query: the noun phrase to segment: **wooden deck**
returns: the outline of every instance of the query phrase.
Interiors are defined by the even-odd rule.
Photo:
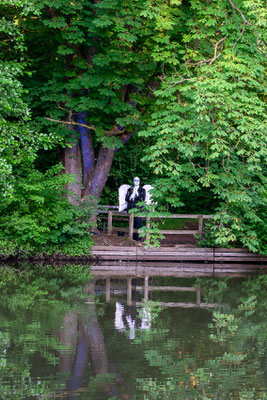
[[[92,251],[92,255],[96,261],[95,265],[92,268],[93,272],[98,272],[103,276],[112,271],[116,274],[140,276],[141,277],[146,275],[153,276],[178,276],[182,277],[199,276],[246,276],[267,272],[267,256],[260,256],[243,249],[210,248],[172,247],[151,248],[147,249],[143,247],[125,247],[119,246],[115,247],[95,246]]]

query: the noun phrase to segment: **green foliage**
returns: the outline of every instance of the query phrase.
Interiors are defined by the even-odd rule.
[[[138,207],[133,209],[129,210],[129,213],[134,213],[137,217],[146,217],[147,224],[142,227],[142,231],[140,233],[140,237],[146,238],[144,242],[146,247],[159,247],[160,245],[159,239],[164,239],[164,235],[160,233],[159,223],[159,219],[157,219],[157,216],[164,215],[163,213],[155,210],[156,206],[153,204],[149,205],[144,202],[139,202]]]
[[[34,265],[24,264],[15,269],[5,265],[0,265],[1,306],[0,323],[1,327],[0,336],[0,371],[1,379],[0,396],[2,400],[29,398],[45,398],[51,395],[51,391],[58,392],[62,388],[68,375],[57,370],[61,354],[67,355],[72,351],[70,342],[66,343],[59,335],[55,334],[56,330],[70,333],[70,324],[66,323],[67,318],[78,313],[84,303],[84,294],[81,290],[81,286],[86,284],[91,280],[90,267],[80,265],[65,265],[61,266],[49,265]],[[55,375],[52,383],[49,378],[36,376],[36,364],[33,364],[35,357],[43,367],[48,369],[47,376]]]
[[[234,335],[234,334],[238,328],[236,324],[235,318],[234,315],[230,314],[226,314],[219,311],[214,311],[213,314],[212,324],[210,324],[210,328],[217,330],[216,331],[216,335],[212,334],[211,333],[210,338],[215,340],[218,341],[223,341],[227,339],[228,335]]]
[[[218,303],[222,303],[226,296],[228,286],[229,278],[216,278],[218,279],[206,277],[204,278],[198,278],[197,281],[200,284],[202,293],[203,294],[206,301],[209,302],[214,303],[214,302]]]
[[[100,204],[111,205],[118,205],[118,193],[117,189],[123,184],[127,184],[132,185],[134,176],[139,176],[142,185],[151,184],[152,186],[154,177],[148,163],[141,163],[140,159],[144,154],[144,150],[147,142],[135,135],[133,136],[126,145],[122,147],[119,151],[115,152],[113,164],[106,184],[100,199]]]
[[[14,192],[12,198],[3,198],[0,202],[1,211],[0,222],[0,243],[1,253],[5,255],[10,254],[18,254],[27,256],[31,254],[42,253],[50,254],[54,252],[72,255],[89,254],[90,248],[92,241],[89,231],[90,225],[89,221],[94,209],[89,198],[78,206],[70,204],[66,198],[64,186],[69,182],[74,180],[74,178],[60,173],[63,166],[59,165],[50,169],[44,174],[36,170],[27,171],[23,174],[18,174],[16,182],[14,184]]]
[[[25,54],[26,50],[23,33],[19,23],[29,16],[36,18],[38,14],[36,5],[30,0],[19,0],[15,1],[3,0],[0,6],[0,86],[0,196],[11,196],[16,173],[19,166],[25,164],[29,166],[36,157],[37,150],[41,147],[51,147],[55,140],[53,135],[44,134],[36,127],[31,130],[30,123],[31,115],[29,106],[25,98],[27,92],[21,83],[21,79],[25,72],[27,65]]]
[[[60,122],[86,111],[96,152],[101,145],[120,149],[115,155],[115,163],[101,201],[115,204],[118,198],[113,184],[129,183],[133,175],[140,175],[143,182],[155,185],[155,197],[168,211],[211,212],[216,214],[203,244],[226,246],[242,245],[253,251],[266,252],[265,230],[266,218],[266,149],[264,92],[266,81],[264,73],[265,53],[265,27],[266,9],[263,0],[226,0],[220,1],[194,0],[190,2],[157,0],[153,2],[140,0],[126,1],[108,0],[89,2],[84,1],[67,3],[63,0],[42,1],[4,0],[0,7],[0,26],[1,46],[0,66],[3,72],[0,79],[1,104],[0,127],[0,193],[11,196],[15,177],[14,169],[35,159],[38,148],[52,148],[55,144],[76,139],[66,125],[48,121],[45,116]],[[120,147],[129,132],[139,132],[140,136],[129,140],[129,151]],[[121,135],[110,131],[119,125],[123,129]]]
[[[265,316],[267,303],[265,298],[266,286],[266,275],[236,282],[222,280],[222,284],[218,283],[218,279],[209,279],[205,286],[205,280],[201,278],[201,286],[218,288],[216,302],[221,301],[223,292],[223,300],[229,302],[229,294],[234,292],[234,305],[229,304],[213,311],[209,337],[198,329],[196,340],[190,340],[190,349],[189,354],[184,347],[185,339],[185,328],[173,323],[173,318],[167,323],[161,324],[159,320],[145,336],[144,355],[150,367],[157,371],[156,376],[136,379],[143,397],[136,396],[136,399],[190,399],[209,400],[213,398],[226,399],[266,399],[264,376],[265,372],[264,363],[266,348],[266,320]],[[171,332],[180,328],[183,332],[179,340],[172,338]],[[264,311],[259,309],[259,303],[265,303]],[[206,298],[210,301],[209,294],[205,290]],[[209,354],[210,342],[214,343]],[[140,344],[141,340],[137,337],[136,344]],[[236,289],[232,289],[237,282]],[[195,356],[191,356],[194,350]],[[164,336],[164,341],[160,340]]]
[[[27,26],[25,36],[29,57],[33,60],[31,69],[34,75],[29,79],[25,79],[25,83],[30,92],[29,98],[39,123],[46,129],[59,135],[65,137],[70,135],[70,131],[45,120],[45,115],[60,121],[72,113],[87,112],[89,125],[95,127],[91,132],[96,150],[99,143],[113,148],[121,146],[121,134],[117,139],[116,135],[106,135],[105,131],[113,129],[117,123],[129,133],[141,126],[140,111],[137,107],[133,107],[132,102],[146,104],[146,91],[142,92],[156,68],[149,55],[149,51],[152,47],[149,36],[153,30],[152,21],[144,19],[142,12],[146,6],[139,0],[124,3],[107,0],[89,3],[85,2],[67,4],[64,0],[54,1],[45,1],[39,2],[40,12],[40,18],[22,21],[21,26]]]
[[[47,264],[43,265],[22,263],[16,269],[6,265],[1,265],[0,272],[1,277],[0,284],[1,292],[5,295],[12,295],[12,302],[9,298],[9,306],[14,310],[19,307],[25,308],[29,308],[34,305],[36,300],[46,297],[52,298],[60,296],[63,298],[70,297],[70,289],[80,287],[88,283],[91,279],[90,267],[77,264],[51,265]]]
[[[181,6],[176,12],[179,18],[175,18],[171,11],[173,25],[170,25],[165,37],[173,45],[172,58],[168,55],[166,41],[158,45],[158,50],[154,57],[164,63],[161,86],[155,91],[156,100],[150,114],[146,116],[148,123],[141,136],[151,140],[151,144],[144,159],[159,177],[157,186],[170,204],[181,208],[181,192],[193,193],[208,189],[217,205],[216,214],[212,228],[212,244],[226,245],[241,244],[253,251],[264,250],[263,236],[264,214],[266,207],[266,174],[264,162],[266,158],[265,109],[263,93],[266,81],[264,76],[263,31],[264,19],[263,2],[240,1],[234,2],[233,10],[229,1],[192,1],[190,7]],[[180,35],[179,41],[175,43],[174,38]],[[158,18],[154,14],[154,19],[156,24]]]

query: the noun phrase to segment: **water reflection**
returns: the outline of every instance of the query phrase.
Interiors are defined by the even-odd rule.
[[[256,297],[248,295],[239,307],[243,281],[238,280],[227,292],[226,298],[222,296],[228,287],[224,281],[199,284],[196,280],[178,279],[175,275],[171,277],[131,273],[127,269],[121,273],[103,269],[94,272],[93,278],[80,294],[70,297],[66,291],[63,299],[41,300],[31,305],[25,298],[25,307],[18,305],[18,294],[1,298],[0,333],[0,371],[1,379],[0,398],[4,400],[62,398],[69,400],[100,400],[131,399],[135,400],[188,399],[264,399],[266,386],[266,323],[262,311],[255,313]],[[213,300],[205,294],[213,289]],[[221,304],[221,309],[216,308],[216,302]],[[260,287],[258,282],[257,290],[260,297]]]

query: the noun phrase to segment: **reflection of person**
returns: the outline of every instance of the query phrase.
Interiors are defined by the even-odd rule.
[[[137,308],[133,306],[123,306],[120,302],[116,302],[115,318],[114,323],[115,327],[118,331],[123,332],[129,330],[129,339],[135,339],[136,332],[135,334],[136,329],[146,330],[151,328],[151,316],[150,309],[142,308],[141,316],[137,316]]]
[[[131,209],[136,208],[137,203],[144,201],[146,197],[146,193],[145,189],[140,186],[140,179],[136,176],[133,181],[134,185],[134,186],[129,188],[126,195],[125,200],[127,204],[127,212]],[[139,217],[135,217],[134,220],[134,228],[137,229],[141,228],[142,224],[141,218]],[[142,241],[138,233],[134,233],[133,235],[133,239],[138,241]]]

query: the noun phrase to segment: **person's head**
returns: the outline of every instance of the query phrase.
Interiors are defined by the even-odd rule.
[[[134,177],[133,181],[134,185],[135,186],[139,186],[140,185],[140,181],[139,177]]]

